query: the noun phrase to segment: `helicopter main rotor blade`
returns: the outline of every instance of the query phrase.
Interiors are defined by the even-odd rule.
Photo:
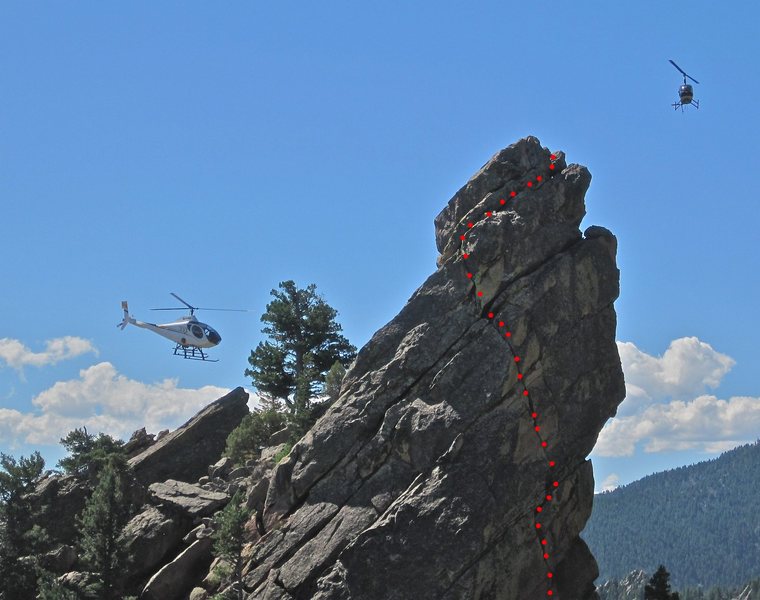
[[[170,294],[186,306],[192,310],[194,310],[197,308],[192,306],[181,298],[176,294],[172,292]]]
[[[680,72],[684,75],[686,76],[687,75],[685,71],[684,71],[671,59],[669,59],[669,62]]]
[[[689,75],[682,69],[671,59],[669,59],[669,61],[677,70],[683,74],[685,78],[689,78],[690,79],[696,83],[699,84],[699,82],[695,79]]]
[[[218,308],[211,308],[197,307],[196,310],[220,311],[233,312],[250,312],[246,309],[240,309]]]

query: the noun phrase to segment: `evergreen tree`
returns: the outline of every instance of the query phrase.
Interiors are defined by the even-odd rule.
[[[124,441],[116,440],[107,434],[101,433],[97,436],[88,433],[85,426],[81,429],[77,428],[59,441],[70,454],[58,462],[58,466],[67,474],[72,475],[84,476],[94,481],[105,464],[115,456],[123,456]]]
[[[214,515],[216,529],[213,535],[214,542],[213,549],[214,556],[223,560],[231,569],[230,574],[232,578],[235,596],[239,600],[243,599],[242,572],[242,552],[245,541],[245,524],[250,519],[251,511],[244,505],[244,497],[240,489],[234,495],[226,507]]]
[[[645,587],[645,600],[679,600],[678,593],[671,593],[669,580],[670,575],[664,566],[660,565]]]
[[[124,545],[119,536],[129,517],[129,507],[124,495],[124,478],[117,460],[112,459],[106,462],[99,475],[97,486],[77,520],[81,533],[80,543],[82,551],[81,561],[99,578],[100,596],[105,600],[110,600],[120,597],[120,577],[126,557]]]
[[[0,452],[0,597],[9,599],[20,600],[32,599],[36,596],[37,562],[34,555],[44,550],[46,537],[39,527],[28,528],[31,508],[27,495],[32,491],[44,468],[44,461],[38,451],[28,457],[17,459]]]
[[[286,405],[290,420],[297,425],[301,434],[314,422],[311,413],[311,399],[323,390],[326,374],[336,361],[345,366],[352,361],[357,350],[339,332],[343,329],[336,321],[337,311],[331,307],[317,294],[315,285],[311,284],[305,289],[299,289],[293,281],[286,281],[279,284],[280,290],[270,291],[274,299],[267,306],[261,320],[267,324],[261,331],[269,336],[269,340],[259,343],[248,359],[251,368],[247,369],[244,374],[251,377],[253,385],[261,395],[271,400],[281,400]]]
[[[269,438],[272,434],[284,428],[286,424],[286,415],[278,409],[274,403],[270,403],[268,407],[255,410],[244,417],[239,426],[230,433],[226,441],[225,455],[229,457],[237,464],[243,464],[248,460],[259,456],[260,450],[266,446]]]
[[[340,361],[336,361],[332,366],[326,376],[325,379],[324,393],[328,398],[327,402],[331,404],[335,402],[339,396],[341,385],[346,373],[346,368]]]

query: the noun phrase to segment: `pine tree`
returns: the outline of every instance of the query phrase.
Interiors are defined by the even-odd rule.
[[[325,379],[324,393],[328,398],[327,402],[330,404],[334,403],[337,399],[340,393],[341,385],[346,373],[346,368],[340,361],[336,361],[332,366],[326,376]]]
[[[100,596],[105,600],[118,599],[120,590],[120,577],[126,558],[126,554],[123,542],[119,537],[121,532],[129,517],[128,503],[124,496],[124,479],[117,460],[108,460],[99,474],[97,486],[77,520],[81,531],[80,544],[83,552],[81,558],[91,571],[100,578]]]
[[[669,581],[670,575],[664,566],[660,565],[645,587],[645,600],[679,600],[678,593],[671,593]]]
[[[116,440],[107,434],[101,433],[97,436],[88,433],[86,427],[78,428],[68,433],[66,437],[59,441],[70,454],[58,462],[58,466],[67,474],[87,477],[93,482],[102,468],[114,455],[123,455],[124,441]]]
[[[32,491],[44,468],[44,461],[38,451],[33,453],[29,458],[20,457],[18,460],[0,452],[0,597],[18,600],[32,599],[36,596],[37,564],[34,556],[43,550],[46,539],[45,533],[38,527],[28,528],[31,506],[26,494]]]
[[[221,559],[231,567],[231,575],[234,585],[236,598],[242,600],[243,596],[242,575],[242,552],[245,541],[245,524],[250,519],[251,512],[243,503],[244,497],[241,491],[237,491],[225,508],[214,515],[216,529],[213,536],[214,541],[213,552],[214,556]]]
[[[323,390],[326,374],[336,361],[345,366],[355,357],[356,349],[339,333],[342,329],[336,320],[337,311],[328,305],[316,292],[316,287],[313,283],[305,289],[299,289],[293,281],[286,281],[279,284],[280,291],[272,290],[271,295],[275,298],[267,306],[261,320],[267,324],[261,331],[269,336],[269,340],[259,343],[248,359],[251,368],[247,369],[244,374],[251,377],[253,385],[261,395],[271,400],[278,399],[285,403],[291,421],[297,425],[301,434],[313,423],[311,412],[311,400]]]
[[[286,423],[286,415],[270,404],[268,408],[255,410],[244,417],[239,426],[230,433],[226,441],[225,455],[231,458],[235,464],[242,464],[250,459],[257,458],[261,449],[266,446],[271,435],[285,427]]]

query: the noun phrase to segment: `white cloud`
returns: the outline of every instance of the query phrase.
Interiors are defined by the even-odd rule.
[[[724,400],[705,392],[717,387],[736,362],[731,357],[716,351],[708,344],[695,337],[686,337],[672,341],[662,357],[652,356],[640,350],[631,342],[617,342],[626,381],[626,397],[616,417],[610,420],[601,431],[594,452],[596,456],[611,457],[633,456],[640,448],[649,453],[684,450],[717,453],[754,440],[760,427],[760,397],[737,396]]]
[[[615,473],[611,473],[605,478],[597,492],[605,492],[613,490],[619,486],[619,476]]]
[[[9,338],[0,338],[0,360],[4,361],[7,365],[19,371],[26,366],[40,367],[55,364],[61,361],[71,359],[87,353],[98,354],[97,350],[89,340],[73,336],[66,336],[46,341],[44,350],[40,352],[34,352],[18,340]]]
[[[691,450],[713,453],[728,449],[755,440],[760,429],[760,397],[737,396],[724,401],[712,395],[702,395],[690,401],[674,400],[666,404],[657,404],[650,406],[638,414],[610,420],[601,432],[594,451],[596,455],[609,457],[633,455],[638,444],[643,444],[644,450],[649,453],[680,450]]]
[[[185,422],[206,405],[229,392],[229,389],[206,385],[198,389],[180,388],[176,379],[168,379],[155,383],[143,383],[119,374],[110,362],[101,362],[79,372],[79,379],[58,382],[34,398],[32,402],[38,409],[38,413],[22,413],[16,410],[0,409],[0,439],[9,446],[21,444],[55,444],[71,430],[85,425],[90,432],[103,432],[126,440],[134,430],[145,427],[148,432],[155,433],[163,429],[173,429]]]
[[[716,351],[708,344],[695,337],[686,337],[673,340],[668,348],[661,357],[655,357],[641,351],[632,342],[617,342],[626,381],[627,397],[635,400],[637,404],[669,398],[686,399],[716,388],[735,364],[732,358]]]

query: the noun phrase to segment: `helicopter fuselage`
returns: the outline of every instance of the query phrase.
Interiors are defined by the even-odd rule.
[[[210,348],[220,344],[221,337],[216,330],[204,323],[199,321],[193,316],[188,316],[174,322],[165,324],[155,324],[141,321],[134,319],[130,319],[129,323],[141,328],[147,329],[156,333],[184,347]]]

